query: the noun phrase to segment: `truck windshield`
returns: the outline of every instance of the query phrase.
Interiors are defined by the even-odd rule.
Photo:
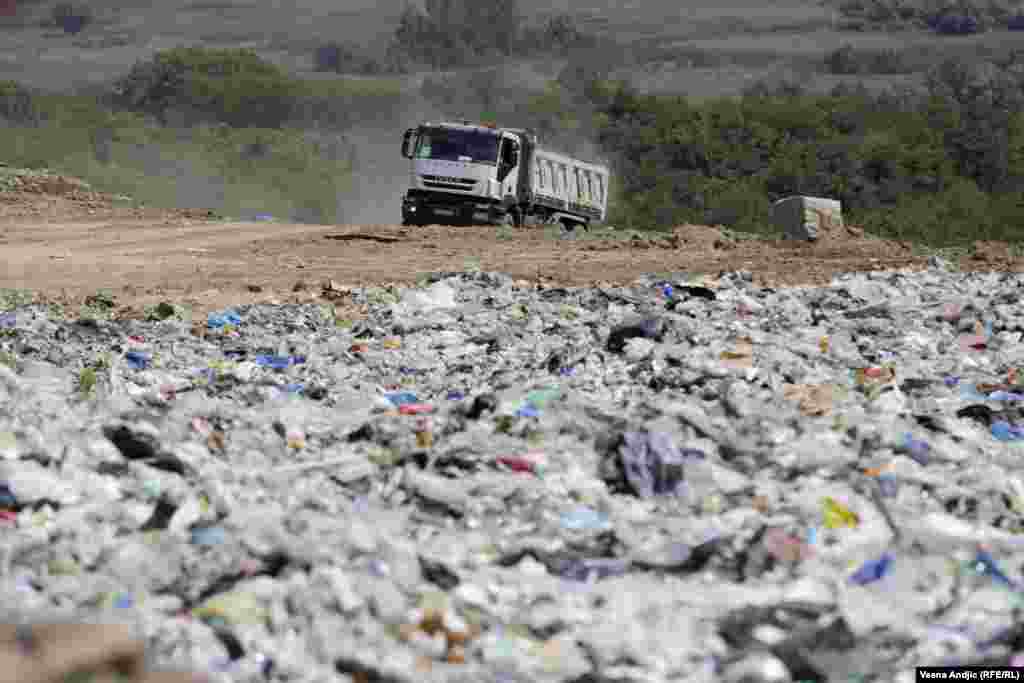
[[[496,163],[498,156],[498,134],[486,132],[433,128],[421,131],[415,154],[415,158],[424,159]]]

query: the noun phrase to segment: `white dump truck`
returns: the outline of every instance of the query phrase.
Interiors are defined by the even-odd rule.
[[[526,130],[471,123],[429,122],[406,130],[402,145],[402,156],[411,160],[409,184],[402,201],[403,225],[447,224],[451,225],[560,223],[569,230],[606,219],[609,171],[606,166],[579,160],[538,145],[537,136]]]

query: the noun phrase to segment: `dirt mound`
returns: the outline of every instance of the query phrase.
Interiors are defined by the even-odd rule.
[[[134,205],[130,197],[97,191],[81,179],[44,170],[12,169],[0,163],[0,219],[14,220],[33,219],[60,220],[85,220],[123,218],[138,219],[167,219],[208,220],[218,217],[213,211],[202,209],[190,209],[174,210],[149,208]]]
[[[688,252],[709,252],[729,250],[735,248],[737,242],[715,227],[688,224],[674,227],[670,233],[651,233],[647,235],[639,235],[635,234],[626,240],[618,239],[601,240],[581,245],[583,251],[612,251],[621,249],[625,246],[634,250],[675,250],[684,249]]]
[[[735,245],[735,241],[724,234],[720,228],[702,225],[685,224],[672,228],[672,238],[677,242],[679,247],[694,248],[701,250],[711,250],[730,249]]]
[[[1012,261],[1014,258],[1010,243],[995,241],[975,241],[971,248],[970,260],[974,262],[993,263],[998,263]]]
[[[11,182],[12,190],[38,194],[47,194],[59,196],[65,196],[93,194],[100,194],[88,192],[90,186],[80,179],[68,176],[58,175],[18,175],[13,177]]]

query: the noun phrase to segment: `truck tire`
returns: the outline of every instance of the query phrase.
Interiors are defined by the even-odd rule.
[[[517,209],[509,209],[505,214],[502,220],[502,225],[510,227],[515,227],[517,228],[522,226],[522,213]]]

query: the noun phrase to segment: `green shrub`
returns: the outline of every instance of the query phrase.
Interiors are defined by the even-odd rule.
[[[319,72],[327,72],[372,75],[378,74],[388,70],[386,65],[367,55],[361,53],[359,49],[349,44],[332,41],[317,48],[314,53],[314,69]]]
[[[158,52],[149,60],[137,63],[126,77],[118,81],[112,99],[118,105],[153,114],[165,122],[169,113],[174,112],[193,120],[211,120],[237,127],[279,128],[291,117],[301,85],[289,77],[278,67],[261,59],[254,51],[246,49],[213,49],[189,47]]]
[[[880,75],[897,74],[905,74],[914,70],[907,64],[902,52],[889,48],[882,50],[859,50],[848,44],[829,52],[825,57],[824,62],[825,69],[828,73],[838,76],[851,76],[859,74],[876,74]]]
[[[11,124],[20,125],[37,125],[40,120],[40,112],[35,98],[29,90],[15,81],[0,81],[0,119],[4,119]]]

